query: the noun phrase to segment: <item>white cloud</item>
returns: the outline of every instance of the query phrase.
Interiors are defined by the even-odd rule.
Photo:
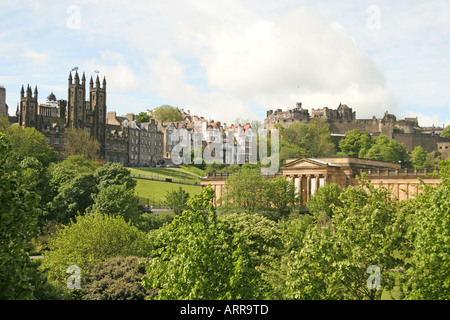
[[[94,60],[86,63],[88,70],[95,71],[100,71],[99,75],[101,78],[106,77],[108,90],[115,91],[124,91],[136,89],[138,88],[138,79],[131,68],[127,64],[126,60],[121,53],[111,51],[102,51],[100,54],[102,63],[98,63]]]
[[[340,102],[347,104],[356,111],[358,117],[382,116],[385,111],[398,115],[412,108],[425,115],[429,105],[449,119],[445,106],[449,105],[448,87],[450,79],[447,71],[450,64],[448,40],[449,34],[448,16],[450,6],[447,0],[433,0],[425,4],[415,1],[328,1],[294,0],[202,1],[198,0],[148,1],[99,0],[95,2],[81,1],[77,3],[81,10],[81,29],[74,31],[68,30],[65,25],[69,3],[58,4],[48,1],[36,1],[25,7],[9,0],[7,8],[28,7],[20,12],[30,17],[39,6],[39,12],[33,22],[40,26],[39,32],[17,19],[18,23],[3,23],[8,32],[0,35],[5,44],[17,41],[16,52],[27,53],[27,47],[37,50],[28,52],[30,61],[49,64],[50,55],[40,52],[51,48],[51,57],[65,57],[66,61],[55,61],[50,72],[66,74],[67,65],[86,65],[86,71],[100,70],[102,78],[106,76],[111,106],[117,105],[113,99],[116,90],[121,97],[128,95],[135,101],[140,97],[143,102],[164,100],[218,119],[264,117],[266,109],[290,107],[302,101],[304,108],[337,107]],[[370,31],[367,27],[367,7],[372,4],[380,6],[380,29]],[[9,51],[0,49],[0,55],[12,58],[3,60],[2,70],[12,73],[8,67],[15,58]],[[123,106],[124,98],[119,104],[131,112],[134,105]],[[26,72],[43,73],[27,67]]]
[[[192,114],[203,116],[208,119],[230,123],[234,121],[239,116],[244,114],[255,117],[255,115],[247,109],[246,105],[230,96],[219,91],[215,91],[206,93],[202,92],[194,85],[185,83],[185,67],[167,52],[161,52],[159,56],[148,60],[148,64],[151,74],[149,85],[156,94],[160,97],[167,100],[171,105],[182,107],[186,110],[190,110]]]
[[[446,126],[450,125],[450,118],[444,119],[435,114],[431,115],[427,115],[419,112],[408,111],[410,112],[406,112],[406,117],[417,117],[418,119],[419,125],[423,127],[430,127],[434,125],[435,127],[439,127]]]
[[[326,22],[309,9],[303,7],[292,10],[271,21],[263,19],[233,28],[222,28],[218,26],[210,26],[199,57],[206,74],[210,86],[248,104],[257,103],[263,110],[270,106],[284,104],[291,107],[297,101],[311,103],[309,107],[316,107],[319,102],[323,106],[336,106],[341,101],[352,107],[362,115],[370,113],[376,108],[389,108],[394,112],[397,107],[390,93],[383,75],[369,58],[339,24]]]
[[[24,56],[27,57],[25,58],[31,59],[33,63],[41,65],[44,65],[48,63],[49,55],[48,53],[42,53],[29,49],[25,52]]]

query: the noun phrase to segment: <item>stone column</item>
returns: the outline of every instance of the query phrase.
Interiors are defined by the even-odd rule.
[[[307,178],[306,193],[306,202],[308,202],[310,197],[311,177],[312,176],[308,175],[305,177]]]

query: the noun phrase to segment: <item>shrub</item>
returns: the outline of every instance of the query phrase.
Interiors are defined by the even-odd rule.
[[[123,217],[118,217],[96,213],[92,215],[78,216],[76,220],[58,230],[54,237],[49,242],[50,251],[46,252],[43,260],[42,267],[48,268],[48,275],[50,280],[56,280],[64,284],[69,276],[66,273],[67,268],[72,265],[78,266],[81,270],[81,279],[90,272],[91,267],[95,264],[108,258],[120,256],[147,256],[151,251],[149,239],[145,234],[130,223],[125,221]]]
[[[83,300],[144,300],[146,296],[154,296],[155,290],[151,289],[145,290],[141,283],[141,279],[145,274],[145,266],[141,266],[138,262],[147,260],[148,259],[131,256],[126,257],[116,257],[108,259],[95,265],[90,274],[86,279],[83,288],[84,293]]]

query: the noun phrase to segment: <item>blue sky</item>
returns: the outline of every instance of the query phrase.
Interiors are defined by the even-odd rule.
[[[20,96],[21,85],[38,85],[40,103],[52,92],[60,99],[67,99],[67,79],[71,68],[76,67],[89,78],[97,70],[106,77],[108,89],[108,110],[119,114],[136,113],[165,104],[180,107],[207,118],[232,123],[236,118],[263,120],[268,109],[293,107],[300,101],[306,109],[327,107],[334,108],[344,102],[355,110],[358,118],[382,117],[386,110],[400,118],[417,116],[421,126],[450,124],[450,1],[335,1],[265,0],[220,1],[208,0],[129,1],[119,0],[73,1],[0,0],[0,84],[6,87],[10,113],[14,112]]]

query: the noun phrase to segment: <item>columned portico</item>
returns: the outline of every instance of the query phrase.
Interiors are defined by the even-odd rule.
[[[300,197],[303,206],[307,204],[318,189],[330,183],[334,183],[344,188],[348,186],[356,186],[361,184],[357,177],[364,173],[367,179],[371,181],[373,185],[377,187],[382,185],[389,188],[394,196],[401,200],[405,200],[420,192],[418,176],[428,185],[437,185],[440,179],[427,175],[426,169],[421,171],[409,169],[402,169],[399,164],[365,159],[341,157],[336,158],[300,159],[288,159],[285,166],[282,167],[279,175],[284,176],[294,184],[296,194]],[[206,187],[209,183],[214,189],[215,193],[215,204],[221,205],[220,199],[223,186],[229,174],[216,174],[201,179],[201,185]]]

